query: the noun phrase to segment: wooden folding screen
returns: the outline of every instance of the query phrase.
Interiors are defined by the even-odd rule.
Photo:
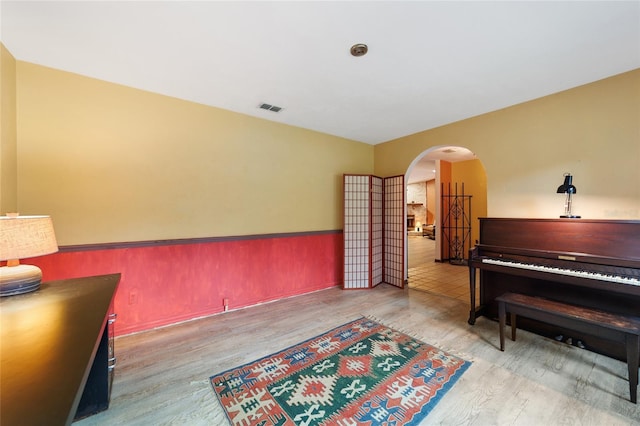
[[[404,256],[405,194],[404,176],[397,176],[384,179],[384,282],[402,288],[404,285]]]
[[[371,287],[371,246],[372,234],[371,229],[372,191],[370,191],[372,177],[368,175],[345,175],[343,179],[344,187],[344,226],[343,230],[344,240],[344,276],[343,289],[358,289]]]
[[[377,285],[383,281],[383,192],[383,180],[378,177],[371,176],[371,195],[372,199],[371,210],[371,234],[372,254],[371,258],[372,270],[372,285]]]
[[[383,178],[367,175],[344,175],[344,278],[343,289],[356,289],[371,288],[383,282],[403,288],[404,248],[404,177]]]

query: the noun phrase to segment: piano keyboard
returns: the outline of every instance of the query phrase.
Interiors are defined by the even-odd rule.
[[[627,277],[597,273],[585,271],[560,268],[534,264],[523,263],[512,261],[507,261],[491,258],[482,258],[483,263],[493,264],[507,267],[537,271],[583,278],[631,285],[640,286],[640,278]]]

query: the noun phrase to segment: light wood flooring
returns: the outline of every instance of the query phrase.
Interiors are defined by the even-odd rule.
[[[640,405],[630,403],[626,364],[609,358],[519,330],[517,342],[507,340],[505,352],[499,351],[498,324],[482,317],[472,326],[467,324],[469,307],[466,299],[437,293],[431,290],[401,289],[381,285],[373,289],[345,291],[335,288],[304,295],[116,339],[117,362],[110,409],[75,424],[79,426],[103,425],[226,425],[226,419],[207,381],[211,375],[251,361],[320,334],[332,328],[362,316],[370,317],[473,362],[471,366],[421,424],[428,425],[640,425]],[[467,271],[464,267],[436,264],[458,270]]]

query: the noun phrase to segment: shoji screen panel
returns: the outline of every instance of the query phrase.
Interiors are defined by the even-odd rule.
[[[344,278],[343,289],[355,289],[370,288],[371,259],[370,244],[371,237],[370,220],[371,212],[370,175],[343,175],[344,189]]]
[[[404,253],[405,197],[404,176],[384,178],[384,234],[383,238],[384,242],[384,264],[383,269],[384,273],[383,282],[402,288],[404,287]]]
[[[371,232],[372,258],[371,266],[372,268],[372,285],[374,286],[383,282],[383,197],[383,180],[375,176],[371,178],[371,225],[372,223]]]

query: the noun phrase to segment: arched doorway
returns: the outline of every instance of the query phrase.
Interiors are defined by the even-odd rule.
[[[480,160],[467,148],[460,146],[436,146],[424,151],[413,160],[405,173],[407,228],[405,246],[406,270],[408,287],[440,294],[468,301],[468,270],[465,266],[464,261],[454,266],[449,260],[451,247],[447,228],[443,239],[442,224],[449,220],[450,214],[448,207],[442,205],[442,189],[448,196],[452,188],[463,186],[466,193],[473,202],[469,220],[471,228],[469,232],[467,247],[473,246],[478,238],[477,217],[486,216],[486,172]],[[433,224],[433,236],[430,228]]]

